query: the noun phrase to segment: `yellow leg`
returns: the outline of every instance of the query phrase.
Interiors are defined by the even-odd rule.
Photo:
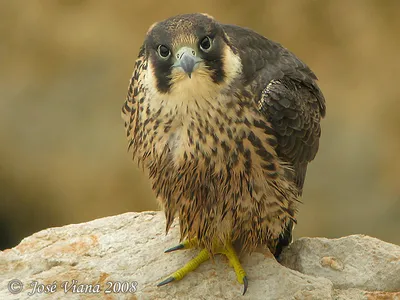
[[[183,267],[179,269],[166,279],[158,284],[157,286],[161,286],[176,280],[181,280],[185,275],[194,270],[202,263],[209,259],[209,254],[207,250],[203,249],[196,257],[191,260]]]
[[[215,243],[214,254],[221,254],[225,255],[228,259],[236,274],[238,282],[244,285],[244,290],[243,295],[247,292],[248,282],[246,273],[240,263],[237,255],[231,243],[230,242],[223,245],[219,243]],[[180,280],[186,275],[190,272],[194,270],[201,264],[206,261],[211,257],[209,253],[206,249],[202,249],[196,257],[189,261],[186,265],[175,272],[163,281],[156,286],[162,286],[171,282]],[[169,252],[182,249],[189,249],[199,245],[196,239],[185,241],[177,246],[171,248],[166,250],[165,252]]]
[[[227,256],[228,260],[229,260],[230,264],[234,269],[239,283],[244,284],[245,288],[244,294],[246,292],[247,286],[247,278],[246,273],[241,265],[238,257],[231,243],[227,243],[226,245],[218,248],[216,253],[219,253],[224,255]]]

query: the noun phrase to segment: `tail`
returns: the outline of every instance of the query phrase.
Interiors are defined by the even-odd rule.
[[[275,240],[271,243],[270,250],[274,255],[277,260],[284,248],[288,246],[293,240],[292,232],[294,228],[296,221],[294,220],[290,220],[282,234]],[[302,193],[307,167],[308,162],[304,163],[295,165],[295,173],[292,174],[296,176],[290,179],[297,185],[299,198],[302,194]],[[290,177],[290,173],[288,176]]]
[[[274,255],[276,259],[278,259],[283,249],[289,245],[292,241],[292,231],[294,227],[294,222],[291,220],[287,225],[284,231],[280,236],[280,237],[272,242],[269,246],[269,247],[271,251]]]

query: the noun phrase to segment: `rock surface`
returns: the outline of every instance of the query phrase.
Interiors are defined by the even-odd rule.
[[[357,235],[336,239],[314,238],[303,238],[296,241],[282,254],[282,265],[277,262],[270,253],[255,253],[243,256],[241,260],[249,279],[249,288],[245,296],[241,296],[242,287],[236,280],[235,275],[224,257],[216,256],[215,263],[207,262],[179,282],[157,288],[156,283],[183,265],[199,251],[187,250],[164,254],[163,250],[178,243],[179,228],[175,224],[169,234],[165,236],[165,219],[161,212],[145,212],[143,213],[129,213],[100,219],[85,223],[43,230],[24,239],[17,247],[0,252],[0,299],[204,299],[396,299],[400,299],[400,247],[370,237]],[[19,282],[9,282],[17,278],[23,285],[22,291],[14,295],[9,291],[8,286],[17,290]],[[51,290],[46,294],[42,288]],[[31,286],[36,281],[36,290]],[[69,287],[69,291],[65,294],[64,289]],[[34,297],[28,294],[36,291]],[[78,281],[74,287],[73,280]],[[126,288],[131,289],[124,294]]]

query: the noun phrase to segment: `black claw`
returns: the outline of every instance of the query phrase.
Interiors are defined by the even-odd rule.
[[[164,251],[164,253],[166,253],[182,249],[184,248],[184,245],[182,244],[178,244],[180,245],[175,246]]]
[[[157,284],[157,287],[160,287],[169,283],[175,280],[175,279],[174,277],[170,277],[161,282]]]
[[[247,276],[245,276],[243,277],[244,289],[243,294],[244,296],[246,292],[248,287],[248,281]]]

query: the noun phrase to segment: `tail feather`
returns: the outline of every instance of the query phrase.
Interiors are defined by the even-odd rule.
[[[294,225],[293,221],[290,221],[286,227],[284,231],[280,236],[280,237],[273,242],[270,248],[271,251],[274,255],[276,259],[278,259],[283,249],[289,245],[292,241],[292,231],[294,227]]]

